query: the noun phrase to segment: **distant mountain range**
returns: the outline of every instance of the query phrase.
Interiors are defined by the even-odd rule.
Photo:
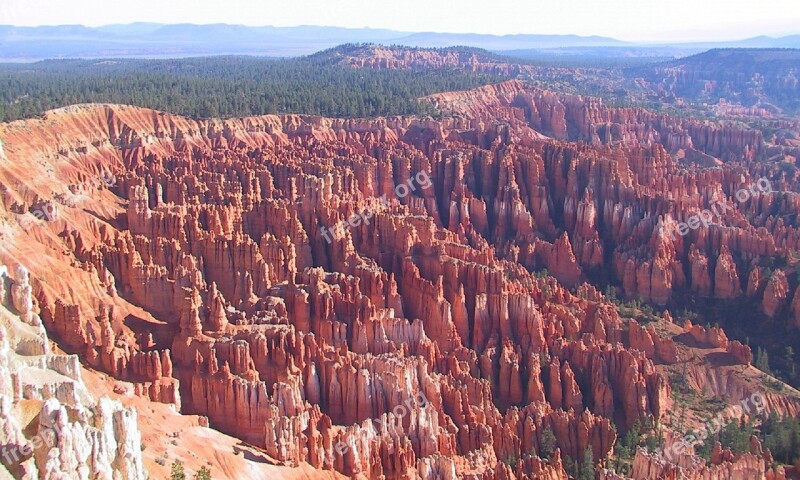
[[[681,98],[696,103],[716,104],[723,99],[728,103],[746,106],[753,106],[776,113],[794,113],[800,111],[800,85],[797,75],[800,65],[800,50],[792,49],[713,49],[696,55],[663,63],[632,68],[626,72],[628,77],[635,80],[636,86],[661,102],[671,103]]]
[[[226,54],[236,54],[280,57],[306,55],[344,43],[370,42],[429,48],[462,45],[523,56],[593,55],[610,57],[641,56],[682,56],[713,48],[757,47],[762,48],[800,48],[800,35],[776,38],[762,36],[736,42],[696,43],[669,45],[650,45],[629,43],[606,37],[569,35],[503,35],[440,33],[427,32],[417,33],[365,28],[358,29],[310,26],[286,27],[252,27],[240,25],[216,24],[201,25],[178,24],[133,23],[92,28],[78,25],[28,27],[0,26],[0,61],[25,61],[49,58],[160,57],[181,57]]]

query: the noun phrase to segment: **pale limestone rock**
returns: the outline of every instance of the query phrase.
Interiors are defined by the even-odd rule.
[[[8,292],[7,288],[7,284],[9,280],[7,267],[4,265],[0,265],[0,305],[6,305],[8,300],[7,294]]]

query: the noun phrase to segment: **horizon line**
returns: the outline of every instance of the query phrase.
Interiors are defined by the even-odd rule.
[[[7,23],[0,23],[0,27],[25,28],[81,27],[88,29],[100,29],[110,27],[140,25],[167,26],[194,26],[198,27],[211,26],[219,26],[242,27],[252,29],[266,28],[285,29],[312,28],[324,28],[354,31],[363,30],[383,31],[401,34],[405,36],[423,34],[448,35],[469,35],[500,38],[532,36],[547,37],[575,37],[585,39],[597,38],[617,42],[631,46],[660,46],[743,42],[760,38],[778,40],[789,37],[800,36],[800,31],[778,36],[763,34],[746,37],[738,37],[734,39],[727,39],[717,38],[709,40],[622,40],[618,38],[599,34],[557,33],[506,33],[502,34],[492,33],[461,32],[423,30],[419,31],[397,30],[389,28],[365,26],[357,27],[326,25],[303,24],[287,26],[269,25],[249,25],[241,23],[229,23],[225,22],[205,23],[184,22],[170,23],[143,21],[134,21],[126,23],[111,23],[92,26],[79,23],[26,25],[18,25]],[[611,47],[600,45],[596,47]]]

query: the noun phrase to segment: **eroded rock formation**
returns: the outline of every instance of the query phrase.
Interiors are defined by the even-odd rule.
[[[24,267],[16,268],[13,279],[6,276],[6,266],[0,266],[0,284],[10,283],[13,302],[7,302],[4,292],[0,291],[0,399],[0,468],[15,478],[55,478],[144,480],[146,476],[141,457],[142,446],[137,423],[137,412],[105,397],[96,400],[89,395],[81,376],[81,368],[77,356],[50,353],[47,348],[49,340],[40,322],[31,322],[37,317],[31,297],[30,276]]]
[[[588,448],[598,464],[612,452],[618,433],[648,418],[659,427],[671,408],[671,388],[661,368],[679,361],[675,340],[652,326],[642,327],[587,282],[604,272],[627,297],[665,305],[682,289],[723,300],[761,292],[747,260],[786,251],[798,243],[797,233],[774,215],[798,209],[795,198],[763,194],[731,211],[717,224],[681,237],[668,230],[693,212],[770,170],[760,163],[744,163],[722,170],[685,172],[671,154],[685,148],[747,161],[761,154],[761,138],[746,130],[676,120],[637,109],[613,109],[594,99],[557,95],[508,82],[470,92],[441,95],[428,100],[462,110],[443,120],[408,118],[341,120],[288,115],[200,121],[125,106],[81,106],[52,112],[44,119],[0,125],[7,158],[31,164],[24,180],[8,162],[1,165],[4,250],[0,259],[29,267],[15,272],[9,300],[30,329],[49,330],[65,351],[80,355],[89,366],[135,384],[135,394],[208,418],[212,427],[263,449],[274,461],[336,472],[358,478],[566,478],[564,458],[579,459]],[[697,344],[724,350],[743,364],[753,357],[747,346],[729,341],[722,330],[688,325],[686,332]],[[762,294],[765,313],[795,308],[790,287],[776,272]],[[58,217],[21,230],[18,225],[38,198],[61,198]],[[546,431],[554,435],[557,449],[547,461],[538,457]],[[42,421],[63,422],[60,406],[51,402]],[[55,165],[58,182],[44,182],[40,164]],[[106,430],[121,446],[136,443],[117,431]],[[789,412],[796,403],[775,401],[771,408]],[[114,172],[114,184],[94,181],[103,172]],[[24,347],[46,354],[47,341]],[[765,470],[761,456],[749,463]],[[126,462],[119,469],[141,471]]]

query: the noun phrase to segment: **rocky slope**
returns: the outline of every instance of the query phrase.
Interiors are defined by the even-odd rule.
[[[0,453],[4,478],[34,479],[39,478],[109,479],[144,480],[146,476],[142,463],[141,446],[136,410],[127,408],[105,396],[97,400],[88,392],[83,382],[78,356],[53,353],[41,317],[34,311],[33,292],[28,271],[19,265],[10,277],[6,266],[0,265]]]
[[[674,101],[677,97],[700,102],[717,103],[720,99],[747,107],[755,107],[765,110],[761,112],[752,111],[743,113],[766,115],[780,113],[797,114],[800,107],[798,100],[800,93],[800,69],[800,49],[715,49],[700,54],[662,64],[635,69],[630,73],[648,84],[648,89],[665,101]]]
[[[482,49],[466,47],[456,47],[436,49],[401,47],[394,46],[390,47],[374,44],[344,45],[318,53],[310,57],[356,68],[364,68],[377,70],[396,69],[463,69],[474,72],[479,72],[507,76],[516,76],[523,72],[533,71],[530,67],[518,64],[519,60],[494,54]]]
[[[751,123],[755,121],[768,129],[793,140],[797,138],[798,88],[800,49],[749,48],[717,49],[670,61],[631,66],[585,62],[528,60],[465,47],[444,49],[427,49],[365,44],[361,45],[343,45],[312,56],[356,68],[382,69],[417,69],[444,68],[486,73],[524,80],[559,92],[594,95],[628,105],[641,105],[661,111],[680,112],[682,116],[734,119]]]
[[[794,180],[777,174],[775,165],[754,161],[783,149],[765,144],[758,131],[673,119],[634,109],[612,109],[593,99],[560,96],[511,82],[474,91],[441,95],[430,99],[456,115],[440,120],[409,118],[342,120],[287,115],[199,121],[139,108],[114,105],[81,105],[50,112],[44,118],[0,125],[1,262],[29,269],[32,300],[19,313],[37,312],[44,328],[63,350],[79,355],[84,364],[128,383],[141,413],[149,402],[167,404],[253,446],[263,460],[328,476],[335,472],[354,478],[565,479],[565,465],[590,450],[597,465],[605,467],[620,433],[647,418],[669,433],[674,403],[668,369],[703,349],[715,354],[693,366],[695,382],[714,386],[713,394],[735,401],[764,388],[752,366],[750,348],[724,338],[722,331],[673,323],[670,314],[659,315],[658,328],[641,326],[590,283],[604,275],[627,296],[666,305],[687,291],[720,298],[742,296],[750,287],[766,312],[784,316],[797,303],[792,282],[773,274],[762,288],[760,259],[790,252],[798,240],[793,226],[780,217],[796,211],[795,194],[764,194],[726,214],[719,224],[673,239],[659,230],[766,174],[776,189],[795,190]],[[749,457],[722,459],[730,469],[774,475],[760,451]],[[797,392],[787,387],[768,402],[767,409],[797,416],[800,405]],[[746,375],[739,381],[718,382],[728,370],[710,360],[720,357]],[[687,157],[707,159],[723,168],[686,167]],[[544,460],[550,431],[557,449]],[[148,420],[144,436],[157,428]]]

